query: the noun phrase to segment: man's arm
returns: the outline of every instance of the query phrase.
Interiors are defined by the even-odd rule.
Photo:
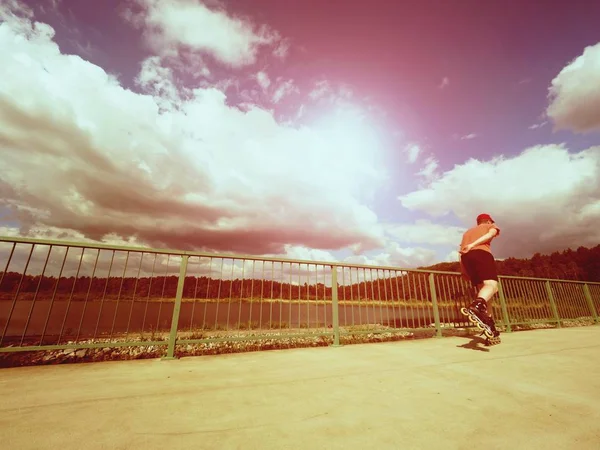
[[[478,245],[486,242],[491,239],[497,235],[497,229],[495,228],[491,228],[490,231],[475,241],[470,244],[474,247]]]
[[[491,228],[490,231],[470,244],[468,244],[463,248],[463,252],[469,251],[474,247],[490,240],[497,235],[498,231],[496,228]]]

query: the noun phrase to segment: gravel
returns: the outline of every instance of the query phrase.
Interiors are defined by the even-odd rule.
[[[242,331],[206,331],[180,334],[179,340],[189,339],[208,340],[200,343],[180,343],[176,346],[175,353],[177,357],[209,355],[307,347],[325,347],[333,344],[333,337],[322,333],[331,333],[331,329],[322,329],[301,337],[284,337],[292,333],[299,333],[307,330],[267,331],[246,330]],[[12,367],[87,362],[111,361],[160,358],[166,355],[168,335],[159,335],[149,339],[140,337],[136,339],[129,337],[128,341],[146,342],[150,341],[164,341],[166,345],[126,346],[112,346],[121,342],[125,342],[125,338],[120,339],[67,342],[77,348],[44,351],[22,352],[0,352],[0,367]],[[381,325],[349,327],[340,337],[340,344],[345,345],[364,343],[383,342],[432,337],[435,333],[435,329],[407,331],[401,331],[382,326]],[[560,321],[563,327],[585,326],[594,324],[593,318],[585,317]],[[514,331],[555,327],[554,324],[531,323],[526,325],[512,325]],[[444,336],[478,332],[478,330],[459,328],[448,329],[444,327]],[[77,345],[93,344],[105,345],[98,348],[82,348]],[[243,341],[226,340],[229,338],[245,338]]]
[[[333,344],[333,337],[317,333],[299,337],[286,337],[286,331],[267,332],[240,331],[238,332],[209,332],[188,336],[182,335],[178,339],[206,339],[210,341],[200,343],[181,343],[176,346],[175,353],[177,357],[206,355],[307,347],[325,347]],[[10,367],[88,362],[146,359],[160,358],[166,355],[167,347],[167,336],[160,336],[151,340],[164,340],[166,345],[128,346],[110,346],[125,341],[125,339],[97,340],[81,340],[76,343],[71,341],[67,342],[68,345],[102,344],[107,346],[97,348],[74,348],[44,351],[20,352],[10,352],[0,353],[0,367]],[[416,333],[403,331],[357,334],[350,329],[349,334],[340,336],[340,343],[346,345],[360,343],[393,341],[414,338]],[[243,341],[227,341],[226,338],[245,338]],[[127,340],[143,342],[147,339],[129,339]],[[224,339],[217,342],[209,339]],[[377,326],[370,329],[375,332]]]

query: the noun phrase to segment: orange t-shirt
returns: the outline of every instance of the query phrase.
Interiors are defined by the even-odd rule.
[[[460,246],[461,248],[475,241],[489,232],[493,228],[497,229],[497,233],[495,237],[499,236],[501,230],[494,224],[480,224],[466,231],[463,235],[462,241]],[[485,242],[474,247],[472,250],[482,250],[487,251],[491,253],[491,247],[490,245],[493,238]]]
[[[494,224],[480,224],[466,231],[463,235],[461,243],[460,248],[462,248],[466,245],[473,242],[488,233],[494,227],[497,231],[496,238],[500,233],[500,229]],[[472,250],[482,250],[487,251],[491,253],[491,247],[490,245],[493,238],[485,242],[474,247]],[[467,274],[461,257],[459,256],[460,265],[460,269],[463,279],[469,282],[469,278]]]

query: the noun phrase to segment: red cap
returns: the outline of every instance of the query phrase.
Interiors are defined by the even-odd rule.
[[[487,220],[491,221],[492,223],[496,223],[495,222],[489,214],[487,214],[483,213],[485,214],[480,214],[476,220],[478,224],[480,221]]]

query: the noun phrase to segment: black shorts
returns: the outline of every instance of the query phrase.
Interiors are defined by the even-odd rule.
[[[474,286],[481,284],[485,280],[494,280],[498,281],[498,276],[495,261],[493,256],[490,252],[483,250],[473,250],[460,256],[466,272]]]

